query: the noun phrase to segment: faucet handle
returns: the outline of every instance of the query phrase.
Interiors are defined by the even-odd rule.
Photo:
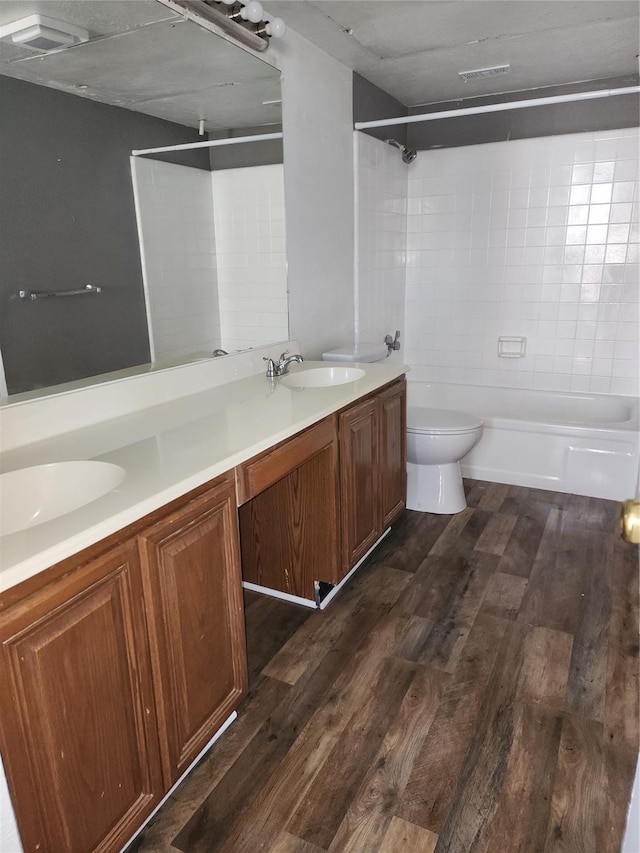
[[[398,329],[395,334],[395,338],[392,338],[390,334],[385,336],[384,342],[387,346],[388,351],[388,355],[390,355],[392,351],[398,351],[400,348],[400,332]]]
[[[263,357],[263,361],[267,361],[267,367],[266,374],[267,378],[272,378],[277,375],[277,371],[276,366],[272,358],[267,357]]]
[[[285,350],[280,356],[280,357],[279,361],[282,362],[288,355],[290,351],[289,350]]]

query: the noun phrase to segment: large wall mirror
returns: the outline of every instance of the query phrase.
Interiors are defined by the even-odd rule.
[[[9,403],[59,390],[61,385],[91,378],[91,384],[123,373],[213,356],[215,350],[235,351],[288,337],[281,141],[243,144],[131,159],[132,150],[281,131],[280,71],[155,0],[15,0],[0,2],[0,25],[37,13],[85,28],[90,42],[45,54],[0,41],[0,187],[0,345]]]

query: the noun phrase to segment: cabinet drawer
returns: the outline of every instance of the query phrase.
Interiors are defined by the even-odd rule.
[[[337,441],[335,419],[331,416],[298,435],[291,438],[272,449],[244,463],[236,468],[237,505],[240,506],[273,485],[323,449]]]

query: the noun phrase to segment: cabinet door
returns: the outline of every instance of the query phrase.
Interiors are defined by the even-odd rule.
[[[79,568],[0,615],[0,684],[0,708],[2,752],[25,851],[82,853],[120,849],[160,798],[162,786],[137,552],[133,541]]]
[[[340,459],[342,506],[343,576],[364,555],[375,542],[380,534],[379,483],[378,471],[379,443],[377,411],[377,400],[372,398],[354,406],[340,415]]]
[[[211,489],[139,535],[157,701],[164,776],[167,787],[180,776],[237,706],[247,690],[246,650],[234,482],[232,476],[221,478]]]
[[[310,600],[314,599],[316,580],[337,583],[341,576],[338,537],[339,518],[338,447],[335,418],[327,418],[319,424],[284,443],[274,451],[256,458],[245,465],[238,476],[239,495],[253,496],[239,509],[240,519],[243,577],[246,581]]]
[[[404,380],[383,391],[379,396],[380,464],[380,487],[381,529],[385,530],[403,510],[406,500],[406,384]]]

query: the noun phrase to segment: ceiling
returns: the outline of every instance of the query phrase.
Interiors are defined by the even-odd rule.
[[[632,0],[441,0],[265,0],[265,9],[282,17],[295,31],[402,102],[409,107],[464,98],[638,74],[639,2]],[[498,66],[509,63],[509,74],[463,82],[457,72]]]
[[[290,28],[410,107],[431,103],[585,81],[637,75],[639,3],[632,0],[364,0],[264,0],[267,13],[283,17]],[[188,21],[156,0],[0,0],[0,25],[36,12],[82,26],[90,32],[89,43],[43,55],[0,41],[0,74],[21,78],[194,127],[203,118],[207,132],[276,124],[281,121],[279,71],[249,53]],[[510,73],[463,82],[457,72],[510,64]]]
[[[0,0],[0,26],[35,13],[83,27],[90,33],[89,42],[68,49],[41,54],[5,41],[0,42],[0,74],[38,83],[196,128],[201,118],[208,132],[281,123],[280,72],[237,46],[191,22],[155,0]]]

